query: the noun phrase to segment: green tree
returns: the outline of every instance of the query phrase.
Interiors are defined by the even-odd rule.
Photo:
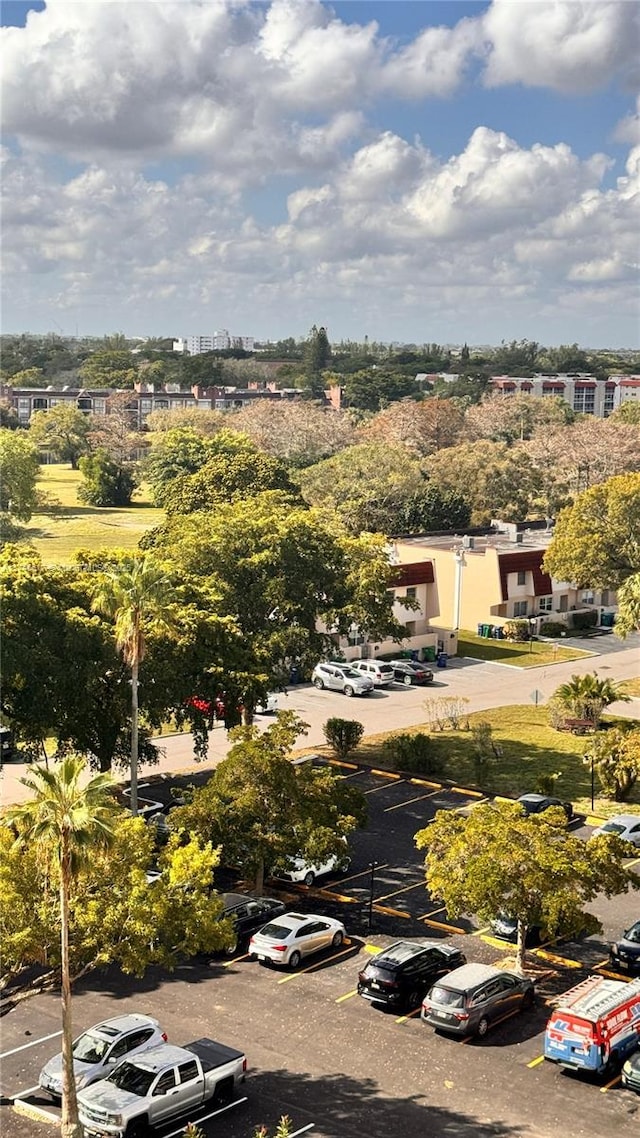
[[[569,680],[558,687],[553,694],[553,701],[566,709],[575,718],[589,720],[598,728],[604,710],[612,703],[618,701],[628,702],[630,698],[624,691],[621,685],[607,679],[599,679],[596,672],[583,675],[573,674]]]
[[[397,515],[405,503],[413,501],[424,489],[424,478],[419,463],[411,457],[403,446],[378,443],[363,443],[348,448],[335,455],[301,471],[298,477],[304,498],[312,506],[332,510],[351,533],[358,534],[364,531],[387,533],[397,531]]]
[[[619,406],[609,417],[609,421],[618,422],[636,426],[640,425],[640,403],[630,401],[626,401]]]
[[[88,437],[91,427],[89,418],[75,407],[59,403],[48,410],[35,412],[31,417],[29,430],[31,439],[40,449],[49,451],[57,462],[69,462],[73,470],[78,469],[78,459],[87,452],[90,446]]]
[[[132,467],[128,464],[121,464],[114,460],[104,448],[100,448],[93,453],[80,458],[79,465],[83,480],[76,493],[80,501],[99,507],[121,507],[130,505],[135,485],[135,479]]]
[[[20,422],[18,416],[9,399],[3,397],[0,401],[0,428],[5,429],[15,430],[20,427]]]
[[[530,459],[521,449],[483,439],[472,443],[461,444],[437,453],[424,460],[424,468],[429,478],[443,491],[452,491],[465,498],[471,509],[471,526],[486,525],[493,518],[518,521],[528,516],[535,490],[535,480]]]
[[[175,825],[204,840],[222,846],[225,864],[238,865],[246,874],[254,877],[256,892],[262,892],[265,875],[284,857],[300,855],[312,863],[323,861],[333,854],[344,855],[344,838],[365,819],[364,799],[358,790],[326,769],[314,769],[310,763],[294,767],[289,756],[297,737],[307,726],[291,712],[279,712],[276,721],[262,735],[256,727],[236,727],[231,735],[233,746],[204,787],[190,791],[187,804],[174,810]]]
[[[304,350],[304,374],[305,378],[304,387],[306,394],[312,398],[322,398],[324,389],[322,373],[329,365],[331,357],[331,348],[325,328],[314,325],[310,331]]]
[[[172,428],[161,434],[153,443],[151,449],[144,462],[144,472],[152,488],[154,501],[157,505],[164,506],[170,498],[172,486],[177,476],[196,473],[207,462],[211,452],[206,438],[193,426]],[[156,415],[169,414],[166,412],[157,412]]]
[[[187,514],[215,509],[222,504],[243,500],[268,491],[283,491],[294,495],[295,491],[284,462],[258,451],[240,450],[235,453],[220,453],[213,456],[195,474],[178,476],[172,483],[165,497],[167,514]]]
[[[59,881],[61,987],[63,1042],[63,1067],[61,1132],[64,1138],[82,1138],[78,1117],[75,1080],[73,1073],[71,979],[69,956],[69,916],[75,884],[82,861],[91,858],[96,850],[112,841],[116,806],[109,776],[97,775],[83,786],[84,760],[78,756],[68,756],[55,772],[38,766],[22,781],[32,795],[31,801],[7,811],[2,823],[16,827],[18,842],[23,848],[33,844]]]
[[[39,462],[37,449],[24,432],[4,428],[0,430],[0,512],[8,513],[12,517],[25,522],[29,521],[38,503],[36,483],[39,472]]]
[[[552,934],[574,935],[584,927],[600,928],[600,924],[584,911],[584,905],[602,892],[609,897],[640,886],[640,876],[624,866],[625,844],[616,840],[587,842],[567,832],[564,811],[554,807],[538,815],[526,817],[518,803],[481,803],[467,819],[452,811],[438,811],[432,824],[416,834],[416,845],[425,852],[426,883],[430,894],[444,904],[450,917],[473,913],[483,920],[495,919],[501,911],[518,920],[517,967],[520,972],[524,967],[525,942],[528,929],[539,924]]]
[[[145,656],[147,631],[170,631],[175,618],[173,607],[173,586],[167,573],[155,563],[152,557],[146,556],[124,559],[116,567],[99,575],[95,583],[92,609],[113,619],[116,644],[131,673],[131,810],[135,818],[137,811],[138,735],[139,721],[139,702],[138,693],[140,665]]]
[[[332,717],[327,720],[323,727],[323,733],[327,742],[338,759],[343,760],[358,747],[364,733],[364,727],[360,722],[353,720],[347,720],[337,717]]]
[[[616,727],[594,737],[590,742],[584,757],[585,764],[589,765],[593,764],[605,796],[619,802],[625,801],[629,796],[640,774],[640,730],[629,727]]]
[[[640,631],[640,573],[636,573],[626,579],[618,589],[617,594],[618,610],[615,623],[615,632],[621,639],[625,639],[628,635],[635,631]]]
[[[579,587],[617,588],[630,576],[640,571],[640,472],[615,477],[580,494],[573,505],[561,511],[557,519],[553,539],[544,557],[544,570],[559,580],[571,581]]]
[[[80,371],[83,382],[87,387],[96,388],[110,387],[123,389],[132,388],[137,378],[137,369],[135,358],[128,349],[120,347],[112,348],[108,346],[94,352],[82,363]]]
[[[420,393],[419,387],[412,376],[407,376],[393,369],[375,368],[363,370],[347,376],[344,385],[344,403],[348,407],[365,411],[377,412],[396,401],[417,397]]]

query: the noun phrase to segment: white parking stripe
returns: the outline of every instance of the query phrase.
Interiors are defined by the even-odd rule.
[[[314,1128],[315,1124],[314,1123],[310,1123],[305,1126],[299,1129],[291,1134],[290,1138],[298,1138],[298,1136],[303,1134]]]
[[[63,1034],[61,1030],[31,1041],[21,1046],[0,1054],[0,1059],[3,1059],[17,1053]]]

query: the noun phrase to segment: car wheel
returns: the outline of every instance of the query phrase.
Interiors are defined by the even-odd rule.
[[[149,1128],[147,1120],[138,1119],[129,1124],[126,1129],[126,1138],[141,1138],[149,1133]]]
[[[410,1010],[414,1010],[421,1006],[422,1001],[422,997],[421,993],[417,990],[412,990],[409,994],[407,1001],[407,1006]]]
[[[479,1038],[483,1038],[487,1034],[489,1025],[486,1017],[482,1017],[477,1026],[476,1032]]]
[[[237,953],[238,949],[238,941],[236,937],[233,942],[229,945],[225,947],[224,952],[225,956],[233,957]]]
[[[322,679],[317,676],[313,681],[314,687],[318,690],[323,690],[324,686],[324,683]]]
[[[525,1011],[533,1008],[535,1000],[535,994],[533,989],[529,989],[524,993],[521,1005],[521,1009]]]
[[[410,675],[407,674],[403,676],[403,680],[402,682],[407,686],[411,686],[411,684],[412,680]]]
[[[354,690],[350,685],[346,685],[344,689],[344,692],[345,696],[349,697],[353,697],[354,695]]]
[[[332,939],[332,947],[339,948],[342,944],[344,939],[344,935],[341,930],[337,930]]]
[[[292,969],[296,969],[299,965],[301,961],[301,956],[300,952],[296,950],[291,955],[289,961],[289,965]]]
[[[312,871],[308,871],[304,877],[303,882],[307,887],[311,887],[314,883],[315,879],[315,875]]]

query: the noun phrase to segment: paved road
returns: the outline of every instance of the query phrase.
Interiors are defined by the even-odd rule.
[[[341,694],[324,691],[319,692],[309,685],[294,686],[279,697],[280,707],[295,710],[309,726],[308,735],[299,737],[298,746],[317,747],[325,743],[322,726],[330,716],[355,718],[364,724],[366,735],[414,726],[425,722],[424,700],[439,695],[465,697],[469,712],[511,704],[528,703],[537,690],[539,702],[545,702],[557,687],[572,675],[596,671],[601,677],[619,681],[640,675],[640,634],[622,642],[610,634],[590,641],[575,641],[575,647],[583,647],[588,642],[591,655],[573,661],[525,669],[464,658],[453,658],[446,669],[436,669],[434,682],[427,688],[394,686],[390,689],[376,691],[367,697],[349,700]],[[153,768],[141,768],[140,777],[143,782],[146,773],[170,773],[198,769],[213,769],[228,750],[227,732],[219,725],[209,735],[209,759],[204,763],[195,763],[192,739],[189,734],[167,736],[160,741],[163,752],[159,765]],[[24,800],[26,793],[19,780],[29,768],[19,764],[7,764],[2,771],[0,797],[2,804],[16,803]],[[640,717],[640,699],[614,705],[612,711],[623,716]],[[258,723],[267,726],[269,719],[260,716]]]

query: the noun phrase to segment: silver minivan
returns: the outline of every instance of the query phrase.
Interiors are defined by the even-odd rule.
[[[383,661],[362,659],[351,661],[350,665],[353,669],[370,678],[376,687],[385,687],[394,682],[395,676],[395,670],[391,665]]]
[[[422,1021],[441,1031],[457,1035],[484,1037],[491,1025],[519,1011],[532,1008],[535,1001],[535,988],[532,980],[492,966],[470,963],[456,969],[446,975],[433,986],[423,1001],[421,1015]]]
[[[363,695],[367,694],[373,690],[373,680],[363,675],[348,664],[334,662],[318,663],[312,672],[312,683],[319,691],[325,688],[343,692],[346,696]]]

